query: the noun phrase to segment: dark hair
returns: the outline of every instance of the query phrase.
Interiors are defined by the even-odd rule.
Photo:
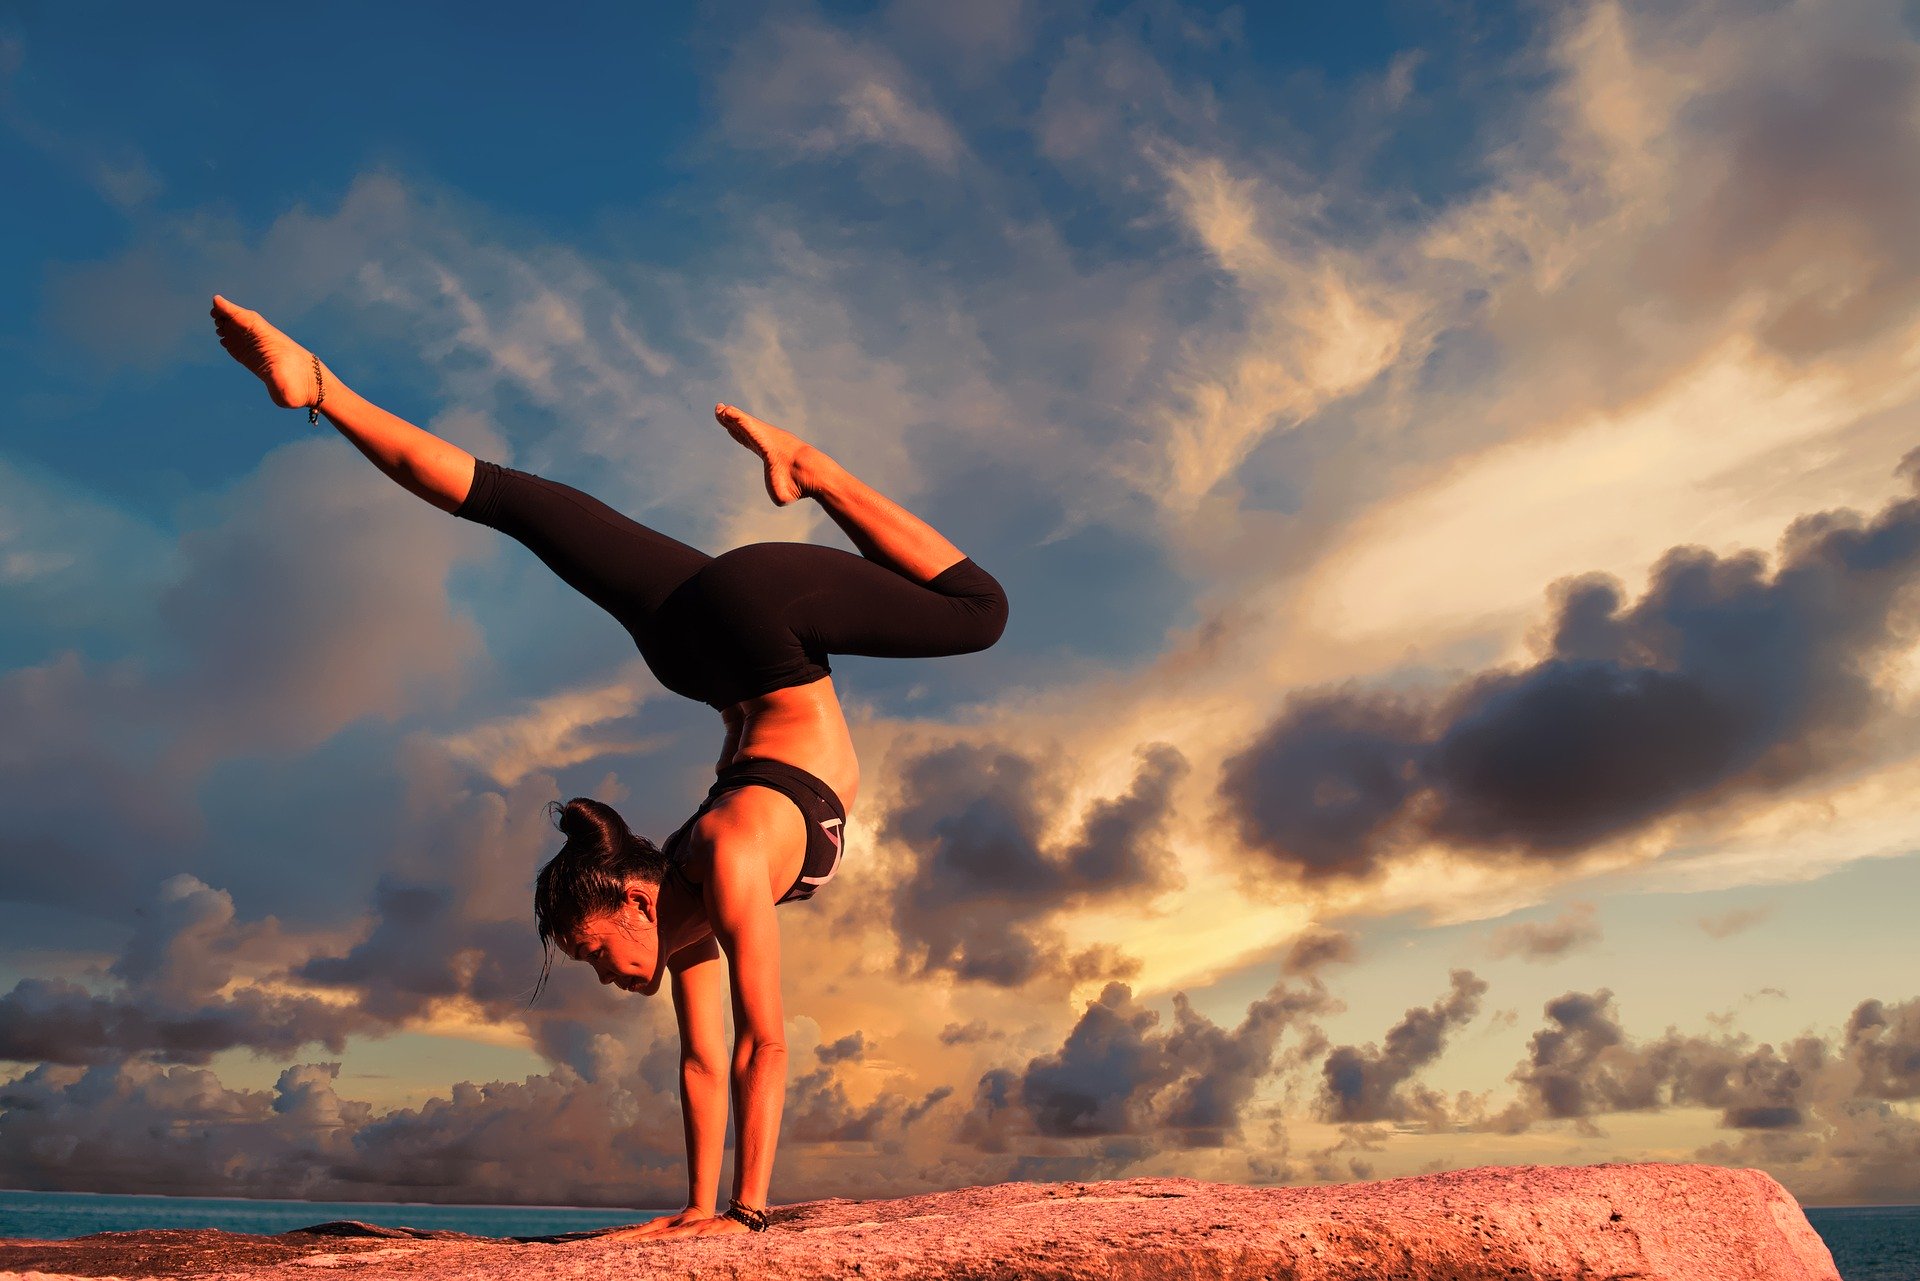
[[[555,801],[548,806],[557,827],[568,839],[538,873],[534,885],[534,915],[544,953],[541,977],[534,990],[535,1000],[547,981],[557,940],[562,942],[590,917],[619,909],[631,881],[659,884],[665,876],[667,857],[651,841],[633,834],[624,820],[613,808],[590,798],[574,798],[563,805]]]

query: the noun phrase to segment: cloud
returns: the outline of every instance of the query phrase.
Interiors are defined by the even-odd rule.
[[[1192,512],[1215,486],[1237,469],[1269,433],[1296,426],[1336,401],[1359,391],[1426,342],[1425,302],[1415,292],[1391,285],[1367,253],[1347,251],[1309,226],[1322,211],[1313,202],[1235,175],[1218,157],[1197,157],[1170,162],[1166,176],[1175,215],[1242,292],[1249,316],[1242,327],[1192,342],[1183,367],[1172,375],[1169,402],[1159,414],[1153,441],[1161,456],[1142,482],[1176,513]]]
[[[1047,812],[1058,800],[1035,760],[1000,748],[960,745],[925,753],[901,765],[902,798],[884,820],[884,834],[912,850],[916,863],[894,892],[893,919],[904,959],[920,975],[943,970],[967,980],[1016,987],[1044,973],[1072,973],[1076,966],[1046,922],[1051,915],[1074,905],[1124,894],[1154,894],[1177,883],[1177,869],[1161,835],[1175,785],[1188,769],[1182,755],[1162,743],[1141,749],[1132,785],[1125,794],[1097,802],[1085,812],[1076,839],[1052,852],[1043,841]],[[1094,968],[1111,968],[1110,958]]]
[[[1634,280],[1656,286],[1668,304],[1688,312],[1757,305],[1744,319],[1771,348],[1802,361],[1860,344],[1907,322],[1920,295],[1920,259],[1903,230],[1920,211],[1920,166],[1910,158],[1920,137],[1920,56],[1893,5],[1865,5],[1839,18],[1808,4],[1738,22],[1705,61],[1718,81],[1688,104],[1676,169],[1693,180],[1674,193],[1670,231],[1643,253]],[[1685,59],[1695,17],[1655,34],[1651,61],[1671,65]],[[1791,57],[1778,41],[1798,41]]]
[[[1519,1129],[1541,1120],[1574,1120],[1584,1124],[1609,1113],[1690,1106],[1718,1110],[1720,1126],[1734,1130],[1819,1132],[1841,1113],[1857,1115],[1867,1103],[1905,1102],[1920,1096],[1920,1000],[1891,1005],[1873,999],[1858,1004],[1838,1041],[1807,1034],[1779,1045],[1755,1043],[1742,1034],[1686,1035],[1671,1029],[1660,1038],[1636,1042],[1623,1030],[1607,988],[1588,993],[1571,992],[1546,1004],[1547,1027],[1533,1035],[1527,1060],[1512,1074],[1522,1100],[1493,1120],[1498,1128]]]
[[[802,980],[842,1027],[877,1028],[904,1070],[841,1038],[796,1085],[803,1146],[888,1145],[887,1180],[1113,1170],[1268,1119],[1258,1085],[1288,1076],[1264,1030],[1143,1019],[1145,995],[1036,1014],[1042,984],[1217,967],[1290,938],[1298,920],[1409,902],[1456,911],[1510,868],[1549,887],[1599,844],[1829,778],[1870,751],[1889,656],[1907,620],[1889,604],[1873,637],[1873,572],[1800,547],[1770,571],[1726,550],[1728,521],[1809,509],[1870,412],[1903,431],[1913,195],[1911,49],[1890,9],[1590,6],[1566,13],[1514,118],[1475,117],[1445,190],[1368,187],[1377,155],[1338,127],[1306,146],[1167,10],[1063,25],[1013,6],[892,6],[866,20],[749,22],[715,79],[724,143],[696,162],[730,178],[708,257],[663,267],[535,241],[419,175],[367,174],[334,203],[249,229],[208,211],[144,221],[120,260],[52,270],[46,319],[100,368],[159,367],[205,339],[202,278],[255,281],[246,299],[370,371],[414,351],[420,386],[513,423],[511,449],[531,467],[591,469],[596,493],[725,535],[792,536],[797,515],[763,512],[755,476],[679,427],[716,380],[734,382],[1026,576],[1031,628],[982,662],[894,679],[848,665],[862,754],[902,706],[938,741],[959,704],[993,742],[1045,721],[1060,747],[895,753],[886,907]],[[125,922],[145,887],[184,866],[262,909],[328,917],[307,939],[221,913],[205,884],[141,926],[106,987],[17,986],[5,1027],[91,1070],[51,1067],[23,1091],[64,1117],[30,1142],[57,1153],[63,1124],[99,1181],[144,1171],[167,1107],[242,1186],[379,1189],[412,1177],[433,1196],[495,1200],[517,1170],[549,1168],[542,1136],[581,1137],[537,1195],[572,1200],[678,1185],[670,1028],[567,974],[527,1013],[526,875],[551,842],[538,806],[600,756],[649,747],[655,713],[615,660],[561,641],[540,597],[477,581],[460,598],[488,627],[491,697],[461,685],[482,656],[443,582],[469,541],[358,505],[383,484],[334,442],[330,462],[299,448],[214,505],[194,499],[164,616],[94,571],[146,531],[90,543],[51,510],[0,530],[0,592],[141,638],[126,663],[76,649],[0,676],[0,797],[13,895]],[[1604,1011],[1565,1006],[1517,1083],[1530,1124],[1557,1089],[1578,1122],[1632,1098],[1707,1100],[1753,1143],[1802,1142],[1821,1116],[1879,1172],[1917,1150],[1883,1111],[1906,1086],[1900,1006],[1861,1016],[1860,1047],[1822,1060],[1701,1040],[1656,1061]],[[336,1094],[326,1065],[302,1064],[260,1096],[117,1057],[270,1047],[345,1018],[527,1041],[562,1067],[521,1084],[472,1085],[384,1120]],[[1204,889],[1219,830],[1179,809],[1233,732],[1231,816],[1282,873],[1308,882],[1280,917],[1174,890],[1182,870]],[[1348,1056],[1351,1110],[1433,1119],[1420,1058],[1465,1023],[1459,989]],[[1506,666],[1507,606],[1570,566],[1637,572],[1647,558],[1568,552],[1567,517],[1637,548],[1700,541],[1644,590],[1569,582],[1536,658]],[[1297,571],[1349,577],[1397,631],[1371,647],[1326,639],[1337,611],[1301,607]],[[872,1022],[851,978],[886,962],[889,922],[924,1029]],[[1459,877],[1379,897],[1353,885],[1426,842]],[[1324,545],[1399,515],[1412,533],[1350,576]],[[1480,451],[1580,430],[1603,446],[1494,469]],[[1352,938],[1329,930],[1294,938],[1282,964],[1297,977],[1351,958]],[[1577,947],[1582,917],[1498,932],[1515,956]],[[257,896],[204,861],[285,858],[284,841],[320,871],[258,873]],[[1740,378],[1699,397],[1704,355],[1794,389],[1758,407]],[[1371,1170],[1382,1128],[1298,1166],[1329,1177]],[[1470,473],[1486,484],[1438,510],[1404,500],[1431,477]],[[1402,60],[1366,91],[1436,119]],[[1184,918],[1124,933],[1106,927],[1147,900]],[[1110,779],[1112,743],[1168,743]],[[784,1168],[871,1192],[818,1155]],[[1449,623],[1432,628],[1402,584],[1425,582]],[[88,1126],[92,1105],[130,1129],[118,1148]],[[1676,506],[1645,506],[1649,473],[1669,473]],[[291,546],[282,508],[310,522],[312,549]],[[1481,672],[1429,695],[1418,672]],[[911,219],[873,217],[874,200],[915,202]],[[967,186],[966,200],[926,200],[927,183]],[[1799,1170],[1826,1158],[1752,1148]],[[951,1110],[971,1138],[935,1142]]]
[[[1091,1150],[1139,1158],[1161,1148],[1213,1148],[1233,1141],[1253,1093],[1269,1072],[1284,1031],[1327,1007],[1326,993],[1316,984],[1294,989],[1280,983],[1251,1005],[1239,1026],[1228,1031],[1195,1011],[1183,993],[1173,996],[1173,1023],[1162,1030],[1159,1012],[1139,1005],[1126,985],[1113,982],[1091,1003],[1056,1052],[1030,1059],[1023,1069],[994,1069],[981,1077],[960,1136],[986,1152],[1004,1151],[1023,1134],[1046,1139],[1132,1140]]]
[[[0,641],[25,637],[70,647],[86,634],[125,641],[149,615],[154,589],[173,573],[171,541],[147,522],[39,468],[0,457],[0,603]]]
[[[1903,497],[1870,518],[1845,510],[1803,517],[1786,532],[1775,567],[1754,551],[1724,556],[1699,548],[1676,548],[1655,569],[1647,592],[1630,604],[1614,580],[1589,575],[1558,584],[1539,659],[1524,667],[1489,670],[1430,698],[1353,689],[1298,695],[1252,744],[1226,763],[1221,791],[1245,841],[1280,867],[1310,879],[1371,875],[1398,851],[1427,840],[1473,854],[1565,860],[1675,814],[1697,812],[1725,799],[1778,791],[1871,756],[1875,729],[1894,705],[1881,669],[1915,634],[1910,590],[1920,558],[1920,501]],[[1909,480],[1920,479],[1920,453],[1901,464]]]
[[[517,1083],[459,1084],[444,1098],[375,1116],[368,1105],[341,1098],[334,1087],[338,1063],[302,1064],[283,1071],[271,1092],[226,1089],[209,1070],[132,1062],[81,1070],[43,1066],[0,1088],[0,1166],[9,1182],[61,1190],[113,1187],[125,1192],[293,1197],[538,1204],[664,1204],[685,1190],[677,1158],[681,1131],[675,1102],[632,1078],[595,1086],[562,1069]]]
[[[823,1065],[831,1065],[842,1062],[857,1061],[865,1057],[868,1049],[864,1035],[858,1030],[833,1042],[817,1047],[815,1053]]]
[[[1719,939],[1730,937],[1760,923],[1769,917],[1773,910],[1770,904],[1752,907],[1735,908],[1701,917],[1696,922],[1702,931],[1712,938]]]
[[[1437,1117],[1443,1113],[1444,1099],[1426,1088],[1406,1085],[1416,1072],[1436,1060],[1444,1050],[1449,1034],[1474,1019],[1488,985],[1469,971],[1455,969],[1450,977],[1451,991],[1429,1007],[1411,1009],[1387,1033],[1380,1047],[1337,1046],[1329,1052],[1322,1064],[1322,1099],[1327,1118],[1342,1123],[1392,1121]]]
[[[1879,1000],[1867,1000],[1855,1008],[1846,1025],[1844,1037],[1845,1055],[1857,1065],[1860,1075],[1856,1096],[1885,1101],[1905,1101],[1920,1098],[1920,1001],[1910,1001],[1889,1007]]]
[[[953,125],[922,97],[927,82],[909,72],[886,48],[818,23],[787,21],[767,25],[735,49],[731,66],[722,74],[721,112],[735,141],[804,154],[855,152],[869,148],[909,154],[937,171],[953,171],[968,151]]]
[[[185,722],[175,750],[194,758],[248,750],[287,751],[311,748],[363,716],[395,717],[401,710],[458,692],[464,667],[481,649],[476,629],[448,601],[444,580],[454,561],[477,550],[466,529],[393,493],[391,484],[336,442],[313,441],[281,447],[224,503],[221,521],[182,537],[183,577],[159,602],[160,618],[192,663],[165,691]]]
[[[1528,1060],[1512,1077],[1541,1115],[1554,1118],[1577,1118],[1600,1112],[1646,1109],[1658,1100],[1658,1081],[1643,1062],[1623,1049],[1627,1039],[1613,1012],[1611,990],[1601,989],[1592,993],[1569,993],[1548,1003],[1544,1009],[1551,1026],[1533,1035]]]
[[[227,493],[203,504],[172,557],[172,580],[147,593],[134,592],[119,626],[144,633],[137,658],[92,661],[72,652],[0,675],[0,706],[12,731],[0,752],[0,801],[13,818],[0,846],[22,870],[12,888],[16,897],[110,917],[131,906],[141,889],[204,856],[208,840],[198,791],[215,768],[247,757],[286,758],[310,751],[362,721],[387,721],[448,704],[480,652],[478,633],[447,595],[448,572],[475,547],[452,522],[401,495],[349,451],[310,442],[281,447]],[[115,590],[111,576],[93,590]]]
[[[1518,923],[1495,930],[1489,941],[1489,951],[1497,960],[1516,956],[1529,961],[1549,961],[1558,959],[1567,953],[1599,942],[1602,935],[1592,903],[1573,903],[1551,921]]]
[[[658,692],[660,687],[637,659],[612,680],[548,695],[509,715],[471,725],[443,738],[440,744],[451,757],[482,772],[500,787],[511,787],[535,772],[550,772],[607,755],[639,753],[658,745],[659,739],[618,729]]]
[[[1326,965],[1350,963],[1356,959],[1357,947],[1351,935],[1341,931],[1316,926],[1303,933],[1290,945],[1282,963],[1282,973],[1291,976],[1312,975]]]
[[[67,979],[24,978],[0,999],[0,1060],[78,1065],[116,1062],[137,1055],[177,1063],[206,1063],[214,1054],[242,1047],[261,1055],[290,1055],[314,1043],[341,1054],[350,1035],[383,1031],[382,1025],[359,1008],[285,990],[272,979],[300,943],[281,937],[276,920],[236,923],[231,897],[187,875],[170,877],[108,972],[121,982],[121,991],[103,996]]]
[[[890,1090],[881,1090],[865,1105],[852,1104],[843,1066],[862,1063],[870,1048],[862,1032],[857,1031],[814,1049],[819,1066],[788,1081],[781,1136],[797,1144],[880,1144],[884,1151],[898,1152],[908,1129],[953,1093],[951,1086],[939,1086],[915,1100]]]

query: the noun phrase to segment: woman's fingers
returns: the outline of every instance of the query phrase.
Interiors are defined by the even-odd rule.
[[[651,1239],[663,1236],[669,1230],[668,1225],[670,1221],[662,1219],[639,1225],[618,1228],[594,1235],[591,1239],[598,1241],[627,1241]]]

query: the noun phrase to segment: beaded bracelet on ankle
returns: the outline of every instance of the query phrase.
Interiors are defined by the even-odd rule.
[[[309,424],[317,424],[319,420],[319,407],[324,401],[325,391],[321,366],[316,355],[310,354],[318,393],[315,401],[309,408]]]

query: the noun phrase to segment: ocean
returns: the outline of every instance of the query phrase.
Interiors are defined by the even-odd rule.
[[[1844,1281],[1920,1281],[1920,1206],[1812,1208],[1806,1211],[1810,1223],[1828,1244]]]
[[[0,1237],[62,1239],[98,1232],[144,1229],[217,1228],[234,1232],[273,1234],[332,1220],[352,1219],[386,1226],[452,1230],[487,1237],[543,1235],[648,1221],[673,1210],[616,1210],[564,1207],[471,1206],[412,1203],[341,1203],[7,1191],[0,1191]],[[1806,1211],[1811,1223],[1829,1245],[1844,1281],[1920,1281],[1920,1206],[1819,1208]]]
[[[64,1239],[99,1232],[156,1229],[216,1228],[237,1233],[274,1234],[330,1221],[355,1220],[383,1226],[449,1230],[485,1237],[544,1235],[645,1222],[678,1209],[622,1210],[568,1207],[469,1206],[416,1203],[321,1202],[15,1191],[0,1191],[0,1238]]]

